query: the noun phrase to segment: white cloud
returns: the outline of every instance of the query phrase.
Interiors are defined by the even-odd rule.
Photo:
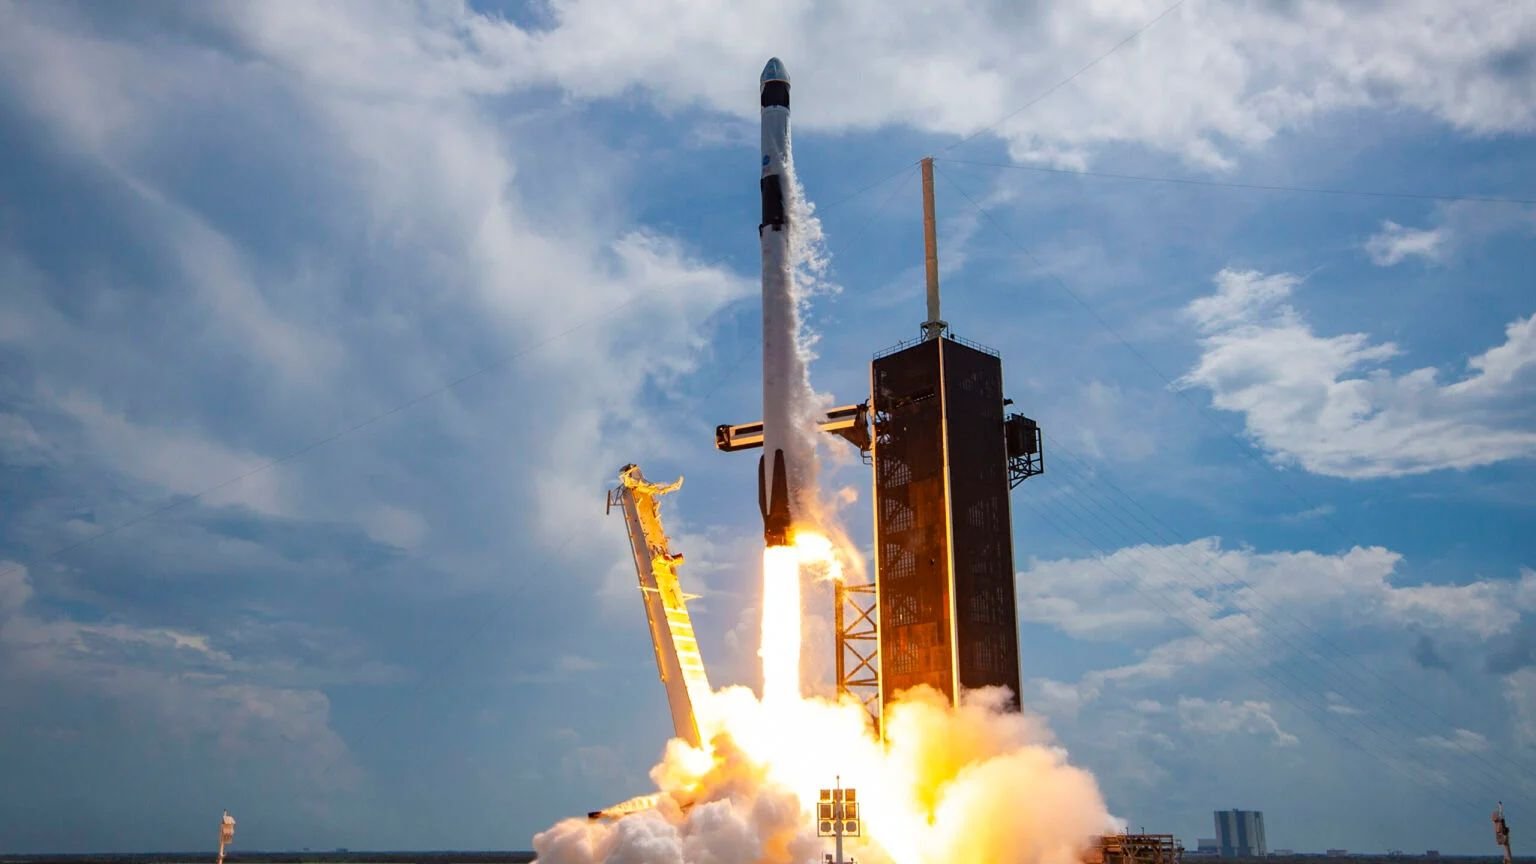
[[[1030,680],[1024,684],[1026,695],[1024,700],[1026,707],[1058,721],[1075,719],[1083,706],[1094,698],[1095,694],[1091,692],[1085,692],[1085,686],[1044,678]]]
[[[1466,376],[1442,385],[1437,369],[1424,367],[1396,376],[1380,365],[1402,352],[1392,343],[1375,343],[1363,332],[1320,337],[1287,300],[1300,279],[1296,276],[1226,269],[1216,274],[1217,293],[1192,302],[1187,310],[1202,332],[1202,357],[1180,383],[1210,389],[1215,407],[1244,414],[1247,433],[1279,461],[1298,464],[1312,473],[1351,478],[1392,477],[1452,468],[1465,469],[1536,454],[1528,394],[1536,389],[1536,315],[1513,321],[1506,328],[1504,343],[1468,360]]]
[[[1462,584],[1397,585],[1394,580],[1402,555],[1380,547],[1357,547],[1336,555],[1297,550],[1260,553],[1250,549],[1224,549],[1215,537],[1178,545],[1129,547],[1093,558],[1034,561],[1018,574],[1017,587],[1020,620],[1051,625],[1077,639],[1153,643],[1153,647],[1133,664],[1096,671],[1085,680],[1097,685],[1110,681],[1169,678],[1190,667],[1233,655],[1250,664],[1294,650],[1296,644],[1314,641],[1309,627],[1417,626],[1480,640],[1511,631],[1524,612],[1536,610],[1536,571],[1522,569],[1517,579],[1481,579]]]
[[[1488,750],[1489,740],[1482,734],[1462,728],[1456,728],[1449,736],[1425,736],[1418,739],[1419,743],[1432,748],[1467,753],[1476,753]]]
[[[1185,730],[1203,734],[1228,735],[1239,732],[1270,737],[1274,746],[1290,746],[1299,743],[1297,737],[1283,730],[1273,715],[1273,710],[1268,702],[1248,700],[1239,703],[1226,700],[1210,700],[1192,697],[1181,697],[1177,704],[1178,716]]]
[[[211,645],[207,635],[163,628],[144,628],[122,623],[85,623],[64,617],[46,616],[31,609],[34,592],[27,567],[0,559],[0,677],[19,700],[26,693],[17,682],[42,681],[53,687],[108,701],[120,710],[149,717],[158,733],[187,741],[201,737],[217,739],[222,759],[252,757],[282,764],[300,799],[323,799],[330,791],[354,783],[360,776],[348,748],[329,723],[329,700],[321,691],[263,683],[264,674]]]
[[[1516,671],[1506,676],[1503,683],[1504,696],[1510,710],[1513,735],[1516,742],[1524,747],[1536,746],[1536,669],[1527,668]]]
[[[258,470],[270,460],[258,454],[231,449],[195,431],[162,428],[141,424],[107,407],[92,396],[73,392],[54,397],[53,406],[79,423],[92,455],[118,472],[181,495],[198,494],[219,483],[247,474],[243,479],[208,493],[202,500],[208,505],[239,504],[268,515],[281,515],[290,511],[280,467]]]
[[[1354,707],[1338,693],[1330,691],[1326,695],[1326,707],[1329,712],[1343,716],[1358,716],[1364,713],[1361,709]]]
[[[1298,524],[1320,519],[1325,519],[1331,516],[1336,512],[1336,508],[1330,504],[1323,504],[1280,517],[1280,521],[1293,524]]]
[[[481,472],[506,478],[501,508],[533,507],[532,534],[553,548],[572,530],[601,518],[588,491],[640,451],[663,459],[676,450],[677,416],[654,411],[648,400],[699,368],[717,312],[752,289],[750,278],[698,256],[675,239],[638,226],[624,214],[614,172],[622,170],[588,134],[543,123],[525,129],[478,100],[508,90],[505,78],[483,74],[501,61],[478,48],[471,30],[499,26],[453,5],[430,9],[402,5],[295,8],[234,5],[186,9],[233,51],[179,43],[145,46],[104,37],[70,10],[0,9],[10,86],[74,157],[122,183],[144,219],[149,247],[180,275],[209,313],[214,349],[195,356],[226,361],[253,392],[239,409],[261,417],[238,446],[204,437],[209,424],[154,402],[130,412],[99,368],[37,382],[66,394],[60,407],[81,424],[92,456],[131,476],[186,494],[244,472],[262,460],[244,442],[277,439],[284,450],[382,411],[500,357],[517,354],[510,387],[523,393],[468,417],[447,394],[434,417],[458,446],[483,448]],[[303,140],[327,207],[345,209],[345,223],[273,256],[254,254],[250,237],[223,230],[180,197],[180,177],[150,155],[188,126],[187,116],[273,98],[298,110],[280,141]],[[409,517],[350,496],[353,484],[324,484],[322,467],[307,459],[304,472],[264,471],[216,495],[276,515],[303,501],[307,512],[349,512],[374,539],[408,548],[435,540]],[[101,328],[70,328],[49,306],[63,293],[41,284],[32,313],[96,352],[125,354],[153,369],[155,344],[101,345]],[[602,530],[586,555],[622,550],[622,534]],[[511,440],[488,441],[486,427],[511,429]],[[48,350],[40,334],[27,349]],[[550,175],[571,180],[547,189]]]
[[[1439,229],[1424,230],[1408,228],[1389,220],[1384,220],[1380,232],[1369,237],[1364,247],[1373,262],[1380,266],[1393,266],[1412,256],[1417,256],[1433,262],[1441,259],[1445,251],[1447,238],[1445,232]]]
[[[1536,235],[1536,208],[1512,205],[1490,205],[1478,202],[1454,202],[1437,206],[1430,219],[1434,227],[1415,228],[1384,220],[1380,231],[1367,239],[1363,247],[1373,262],[1380,266],[1393,266],[1415,255],[1433,263],[1443,262],[1455,252],[1465,252],[1494,237],[1510,233]]]
[[[494,70],[445,51],[438,74],[453,68],[475,81],[499,75],[511,82],[554,84],[581,98],[613,97],[640,88],[666,107],[699,104],[737,115],[755,114],[751,75],[721,75],[721,70],[756,70],[769,55],[779,53],[796,77],[796,122],[822,128],[869,128],[898,122],[939,133],[965,134],[994,121],[1144,25],[1165,7],[1162,2],[1101,5],[950,7],[906,3],[874,7],[861,3],[702,7],[677,0],[642,5],[566,0],[550,5],[550,25],[534,32],[476,19],[469,33]],[[1016,157],[1072,164],[1091,148],[1109,142],[1139,142],[1208,165],[1227,165],[1235,149],[1257,145],[1334,110],[1379,106],[1415,108],[1459,129],[1481,134],[1536,129],[1536,81],[1520,64],[1536,47],[1536,23],[1513,7],[1495,2],[1453,5],[1423,1],[1342,9],[1326,4],[1187,4],[1059,92],[998,127]],[[1507,67],[1488,62],[1490,57],[1510,57]],[[368,58],[338,56],[337,65]]]
[[[14,466],[30,466],[45,465],[54,461],[55,455],[53,446],[43,438],[26,418],[16,414],[0,413],[0,462]]]

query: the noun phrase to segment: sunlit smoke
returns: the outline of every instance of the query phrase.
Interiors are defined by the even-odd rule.
[[[783,704],[760,700],[749,690],[735,686],[715,693],[705,747],[696,750],[675,739],[651,775],[662,791],[656,809],[604,823],[568,819],[533,838],[542,864],[813,864],[823,849],[814,835],[814,806],[819,788],[831,785],[835,776],[859,790],[865,836],[847,840],[847,850],[863,864],[954,864],[957,860],[1009,864],[1076,864],[1093,837],[1114,827],[1091,775],[1070,765],[1038,719],[1006,710],[1006,694],[998,690],[977,691],[957,708],[928,688],[920,688],[888,706],[885,746],[875,737],[861,706],[818,699],[796,699]]]

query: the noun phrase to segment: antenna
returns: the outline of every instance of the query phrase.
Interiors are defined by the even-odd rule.
[[[947,330],[949,325],[940,318],[940,305],[935,210],[933,188],[933,157],[925,157],[921,161],[923,204],[927,308],[927,319],[922,325],[923,340],[939,339]]]

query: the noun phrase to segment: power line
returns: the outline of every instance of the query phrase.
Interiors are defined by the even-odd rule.
[[[1112,47],[1072,73],[1049,87],[1017,109],[993,122],[974,131],[963,138],[943,148],[939,152],[944,153],[956,148],[1017,116],[1071,82],[1140,36],[1181,6],[1186,0],[1177,0],[1141,27],[1127,36]]]
[[[1269,690],[1272,695],[1312,718],[1319,727],[1333,734],[1350,747],[1386,765],[1414,785],[1422,785],[1423,777],[1411,773],[1395,758],[1386,758],[1384,747],[1390,742],[1366,715],[1333,715],[1296,672],[1278,666],[1270,676],[1259,671],[1266,661],[1263,654],[1235,640],[1237,633],[1224,635],[1222,630],[1200,627],[1179,613],[1176,600],[1170,605],[1159,601],[1167,595],[1155,595],[1141,586],[1137,579],[1117,569],[1109,563],[1110,553],[1081,530],[1081,522],[1068,526],[1056,520],[1069,515],[1066,510],[1053,512],[1031,502],[1025,497],[1024,502],[1039,516],[1042,523],[1050,527],[1065,539],[1069,530],[1087,549],[1098,552],[1098,556],[1087,558],[1089,562],[1127,584],[1133,591],[1165,614],[1169,620],[1182,624],[1193,636],[1221,654],[1251,661],[1250,665],[1237,667]],[[1470,799],[1466,802],[1453,799],[1449,791],[1436,788],[1436,792],[1445,796],[1446,802],[1455,805],[1471,806]],[[1365,734],[1356,740],[1348,729],[1337,728],[1336,724],[1354,724]]]
[[[1202,550],[1203,557],[1228,577],[1230,586],[1248,590],[1248,602],[1236,606],[1272,639],[1294,650],[1304,659],[1314,662],[1318,670],[1331,680],[1325,683],[1343,682],[1337,689],[1351,692],[1364,680],[1335,659],[1349,657],[1348,652],[1284,606],[1257,603],[1264,595],[1257,587],[1227,567],[1218,556]],[[1106,478],[1101,478],[1106,485],[1164,529],[1160,532],[1150,526],[1133,512],[1104,496],[1092,495],[1092,503],[1114,517],[1116,522],[1130,535],[1176,566],[1170,550],[1176,550],[1188,566],[1178,567],[1182,572],[1199,578],[1202,586],[1214,592],[1221,592],[1224,587],[1216,578],[1202,578],[1206,570],[1191,552],[1189,542],[1178,535],[1132,496]],[[1417,709],[1448,725],[1455,725],[1428,704],[1415,701],[1406,706],[1386,694],[1385,701],[1399,710],[1385,715],[1410,736],[1432,735],[1440,731],[1406,709]],[[1047,436],[1057,455],[1066,457],[1068,474],[1077,477],[1088,487],[1100,485],[1090,475],[1092,465],[1057,439]],[[1499,768],[1479,753],[1452,739],[1448,746],[1481,765],[1489,778],[1502,779]],[[1277,622],[1276,611],[1281,612],[1331,650],[1317,650],[1302,636],[1295,640]],[[1371,677],[1404,695],[1409,696],[1385,676],[1363,664],[1356,663]],[[1336,677],[1322,667],[1326,663],[1340,674]],[[1135,522],[1140,528],[1133,527],[1122,515]],[[1081,469],[1071,469],[1071,462],[1080,465]]]
[[[1125,349],[1164,383],[1170,391],[1196,411],[1206,424],[1227,438],[1237,451],[1263,469],[1264,473],[1306,506],[1315,509],[1316,505],[1283,479],[1275,475],[1263,461],[1238,436],[1212,416],[1208,409],[1195,403],[1177,383],[1152,362],[1101,315],[1096,308],[1047,268],[1033,252],[1019,241],[1009,232],[961,186],[942,172],[936,172],[971,204],[990,226],[1029,258],[1039,271],[1079,305],[1108,333]],[[1351,542],[1349,535],[1329,516],[1323,514],[1322,518],[1345,542]]]
[[[725,365],[712,383],[695,398],[700,401],[707,399],[728,382],[761,344],[761,330],[750,338],[742,340],[741,349],[734,358]],[[469,633],[477,637],[495,621],[501,606],[487,603],[481,616],[470,626]],[[577,537],[589,529],[583,525],[569,531],[545,558],[546,563],[555,561],[567,550]],[[910,170],[918,166],[915,161],[902,170],[862,189],[857,193],[834,200],[828,207],[844,203],[887,182],[904,173],[909,179],[916,174]],[[444,668],[461,655],[469,641],[461,638],[456,647],[446,652],[425,669],[432,671]],[[883,213],[906,184],[899,182],[875,208],[875,216]],[[863,221],[847,241],[853,243],[865,235],[873,223],[872,219]],[[418,681],[418,689],[425,683],[427,676],[423,675]],[[462,638],[466,631],[461,627],[457,632]]]
[[[1042,173],[1134,181],[1262,191],[1301,193],[1408,200],[1527,205],[1536,205],[1536,199],[1466,195],[1445,195],[1421,193],[1253,183],[1234,181],[1226,181],[1060,168],[984,161],[943,158],[938,160],[949,163],[1009,169]]]
[[[1127,583],[1133,591],[1159,608],[1171,619],[1184,625],[1196,636],[1215,649],[1214,637],[1233,654],[1247,657],[1254,665],[1249,672],[1260,681],[1267,680],[1258,670],[1274,659],[1257,636],[1264,633],[1274,637],[1282,635],[1265,624],[1263,618],[1250,609],[1239,609],[1255,627],[1255,635],[1249,636],[1235,630],[1223,637],[1221,630],[1213,629],[1209,633],[1193,621],[1202,620],[1214,624],[1223,619],[1209,617],[1196,619],[1180,616],[1181,600],[1166,591],[1149,590],[1151,586],[1143,587],[1140,580],[1111,566],[1112,553],[1081,530],[1074,529],[1074,533],[1088,543],[1100,557],[1087,560]],[[1079,500],[1067,497],[1060,500],[1068,506],[1049,510],[1025,500],[1044,522],[1061,534],[1061,525],[1054,520],[1069,517],[1081,528],[1089,517],[1103,528],[1114,530],[1113,526]],[[1286,687],[1288,691],[1322,712],[1313,719],[1326,720],[1331,711],[1312,692],[1314,688],[1301,671],[1276,665],[1276,674],[1286,676],[1289,681],[1277,677],[1271,680]],[[1395,747],[1401,754],[1412,755],[1411,743],[1396,745],[1375,722],[1360,714],[1336,721],[1340,723],[1352,722],[1371,734],[1378,747]],[[1478,761],[1489,770],[1481,771],[1472,765],[1472,779],[1482,784],[1484,791],[1497,797],[1500,783],[1510,783],[1494,766],[1478,757]],[[1178,564],[1167,550],[1148,542],[1152,554],[1159,556],[1178,572],[1193,576],[1197,571]],[[1389,713],[1388,717],[1398,722],[1403,730],[1411,737],[1423,731],[1435,732],[1427,727],[1411,728],[1403,718]],[[1369,754],[1369,749],[1345,737],[1346,742]],[[1294,707],[1307,710],[1299,701],[1285,699]],[[1171,602],[1167,605],[1155,601],[1154,594]],[[1331,688],[1334,683],[1325,677],[1323,683]],[[1525,782],[1522,774],[1516,784]],[[1315,671],[1327,674],[1319,666]],[[1465,755],[1474,755],[1463,749]]]
[[[598,315],[590,317],[519,350],[496,359],[466,374],[435,387],[323,437],[314,440],[286,454],[266,461],[244,472],[167,503],[111,525],[92,535],[42,554],[41,560],[47,560],[93,543],[160,515],[180,508],[249,478],[289,462],[461,385],[488,372],[511,362],[597,322],[612,317],[648,295],[638,294],[628,300]],[[17,564],[0,572],[3,576],[19,571],[23,565]]]
[[[1153,364],[1098,313],[1096,309],[1059,278],[1046,269],[1027,247],[1020,243],[1005,229],[961,187],[945,175],[945,180],[969,202],[990,225],[1029,257],[1037,267],[1088,312],[1115,339],[1160,378],[1183,399],[1193,405],[1183,391],[1175,387],[1174,382]],[[1217,424],[1201,409],[1201,415],[1234,442],[1240,451],[1250,458],[1263,463],[1229,431]],[[1274,478],[1296,498],[1309,506],[1311,502],[1279,478]],[[1348,537],[1332,519],[1324,520],[1348,542]],[[1489,764],[1479,757],[1478,761]]]

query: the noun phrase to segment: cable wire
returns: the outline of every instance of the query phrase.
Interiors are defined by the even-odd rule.
[[[1201,578],[1208,571],[1191,555],[1189,542],[1176,537],[1170,544],[1168,536],[1154,537],[1148,525],[1127,509],[1095,495],[1093,505],[1115,516],[1116,520],[1131,536],[1185,575],[1199,578],[1201,586],[1217,594],[1231,587],[1247,589],[1250,603],[1235,606],[1270,638],[1295,652],[1304,660],[1313,661],[1331,689],[1354,691],[1363,680],[1325,651],[1305,650],[1310,646],[1302,636],[1300,643],[1279,626],[1273,613],[1278,609],[1341,656],[1349,655],[1299,616],[1274,605],[1259,606],[1254,602],[1264,597],[1258,588],[1226,567],[1217,556],[1203,553],[1208,560],[1229,577],[1229,586],[1214,579]],[[1406,709],[1384,715],[1412,738],[1436,735],[1441,732]],[[1479,764],[1473,768],[1489,779],[1508,782],[1501,769],[1476,751],[1453,739],[1447,739],[1449,747]],[[1088,486],[1096,485],[1088,473],[1092,466],[1053,437],[1049,437],[1053,452],[1068,459],[1068,474],[1079,478]],[[1455,724],[1425,703],[1414,702],[1410,707],[1432,714],[1442,722],[1455,728]],[[1382,674],[1370,672],[1376,680],[1404,692]],[[1135,499],[1115,486],[1121,496],[1151,516]],[[1124,513],[1143,527],[1140,531],[1118,515]],[[1175,561],[1171,550],[1177,550],[1187,567]],[[1405,707],[1389,696],[1386,703],[1400,709]],[[1337,676],[1323,667],[1325,663],[1337,671]],[[1080,471],[1071,467],[1072,461],[1084,467]],[[1088,497],[1085,492],[1083,506],[1087,507]],[[1064,467],[1058,457],[1058,469]]]
[[[1097,309],[1050,270],[1044,264],[1030,249],[1019,241],[1008,231],[962,187],[944,173],[936,170],[937,174],[971,204],[991,227],[1031,260],[1040,272],[1080,306],[1111,336],[1128,352],[1162,381],[1170,391],[1198,414],[1207,425],[1219,432],[1233,445],[1236,451],[1262,468],[1264,474],[1290,493],[1293,498],[1310,508],[1317,508],[1313,502],[1276,474],[1270,468],[1243,440],[1212,415],[1209,409],[1194,402],[1184,389],[1152,362],[1099,313]],[[1352,542],[1351,538],[1330,516],[1324,515],[1321,520],[1329,526],[1346,542]]]
[[[1185,394],[1164,374],[1100,315],[1096,309],[1046,268],[1027,247],[1020,243],[1008,232],[958,184],[946,176],[946,181],[968,201],[987,221],[990,225],[1029,257],[1041,271],[1094,317],[1097,322],[1139,360],[1156,374],[1181,398],[1193,405]],[[1228,430],[1219,425],[1215,426],[1238,446],[1239,451],[1263,465],[1246,446]],[[1272,472],[1266,471],[1266,475],[1276,480],[1298,499],[1309,506],[1315,506],[1292,487],[1278,478],[1274,478]],[[1330,526],[1348,541],[1348,537],[1336,523],[1325,517]],[[1478,761],[1489,764],[1479,756]],[[1471,755],[1465,748],[1458,748]]]

